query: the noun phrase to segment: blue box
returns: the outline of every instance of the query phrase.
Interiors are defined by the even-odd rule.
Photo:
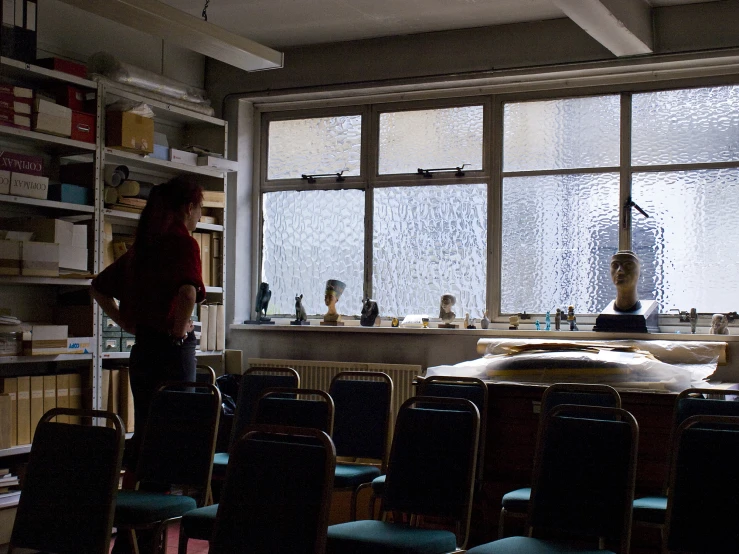
[[[153,153],[150,154],[150,157],[159,159],[167,161],[169,160],[169,147],[164,145],[154,144],[154,148]]]
[[[48,199],[75,204],[89,205],[89,189],[83,186],[63,183],[64,184],[49,184],[48,189]]]

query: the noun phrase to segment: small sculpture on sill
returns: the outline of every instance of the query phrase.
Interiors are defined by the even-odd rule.
[[[375,322],[379,314],[379,309],[376,301],[366,298],[362,302],[362,308],[360,318],[360,325],[367,327],[375,325]]]
[[[725,335],[729,335],[728,322],[728,317],[724,314],[713,314],[711,322],[711,326],[709,334]]]
[[[267,282],[262,282],[259,286],[255,302],[256,320],[248,320],[244,323],[251,324],[275,324],[270,318],[266,316],[267,310],[272,293]]]
[[[391,321],[391,327],[395,328],[399,327],[399,321],[397,317],[393,317]]]
[[[577,326],[576,317],[574,313],[574,306],[570,305],[568,308],[567,320],[569,323],[569,331],[577,331],[579,330]]]
[[[465,329],[476,329],[476,327],[474,324],[474,319],[471,319],[469,314],[468,311],[465,315],[464,326]]]
[[[346,284],[341,281],[333,279],[329,279],[326,284],[324,299],[325,303],[328,308],[327,313],[325,314],[321,325],[343,326],[344,324],[341,320],[341,316],[336,309],[336,304],[340,298],[346,287]]]
[[[556,308],[555,317],[555,328],[556,332],[561,330],[561,325],[562,311],[560,308]]]
[[[483,317],[480,322],[480,327],[483,329],[488,329],[489,327],[490,321],[488,315],[488,310],[484,310],[484,314]]]
[[[458,325],[453,323],[456,315],[451,309],[456,303],[456,297],[449,293],[441,295],[439,319],[443,322],[438,325],[439,328],[458,328]]]
[[[697,323],[698,319],[697,312],[696,308],[691,308],[689,318],[691,333],[694,334],[696,333]]]
[[[542,330],[541,329],[540,322],[537,318],[537,320],[535,320],[535,329],[538,331]]]
[[[306,312],[302,304],[303,295],[301,294],[295,296],[295,305],[296,319],[290,322],[291,325],[309,325],[310,323],[307,318]]]
[[[518,315],[513,315],[509,317],[509,330],[518,330],[520,319]]]
[[[551,322],[550,311],[547,311],[545,317],[545,329],[546,331],[550,331],[551,329]]]

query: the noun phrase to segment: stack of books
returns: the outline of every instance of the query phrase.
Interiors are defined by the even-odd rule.
[[[19,480],[17,476],[10,473],[9,468],[0,468],[0,508],[7,506],[13,506],[17,504],[21,491],[18,489],[19,485]]]
[[[140,213],[146,205],[148,197],[154,185],[151,183],[133,180],[125,180],[118,187],[105,186],[104,193],[104,201],[107,206],[119,210]]]
[[[33,99],[33,89],[11,85],[0,84],[0,125],[13,127],[30,130]]]

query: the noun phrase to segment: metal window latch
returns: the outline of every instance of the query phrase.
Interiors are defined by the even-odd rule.
[[[335,177],[336,182],[341,182],[345,181],[343,174],[344,170],[335,173],[319,174],[302,174],[301,177],[303,180],[307,180],[309,184],[315,184],[317,178],[324,178]]]
[[[433,178],[433,173],[453,171],[456,177],[461,177],[465,176],[463,169],[471,164],[465,163],[457,167],[435,168],[431,168],[427,169],[419,168],[417,169],[417,173],[425,178]]]
[[[624,206],[623,219],[623,225],[624,229],[627,228],[630,220],[630,209],[634,208],[642,215],[646,218],[650,218],[649,214],[633,201],[631,197],[629,196]]]

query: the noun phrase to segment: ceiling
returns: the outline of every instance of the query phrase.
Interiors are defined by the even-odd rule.
[[[552,19],[566,17],[567,12],[576,19],[571,10],[577,10],[577,1],[587,5],[588,0],[209,0],[208,22],[272,48],[279,48],[371,38]],[[200,18],[206,0],[162,0],[166,4]],[[631,0],[631,2],[642,1],[654,7],[699,3],[719,0]],[[570,4],[569,12],[562,7]],[[623,2],[626,0],[609,0],[613,2]]]

